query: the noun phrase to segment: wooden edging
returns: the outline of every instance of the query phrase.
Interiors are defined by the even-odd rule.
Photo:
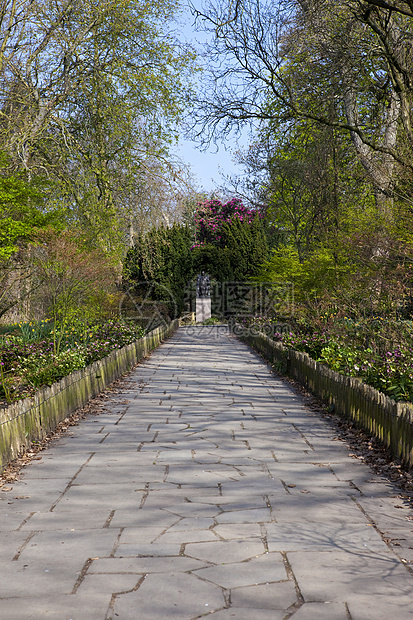
[[[171,335],[179,327],[179,320],[175,320],[168,326],[158,327],[147,335],[139,340],[118,350],[113,351],[109,356],[95,362],[83,369],[76,371],[49,387],[42,388],[32,397],[21,400],[11,404],[6,408],[0,411],[0,471],[4,470],[7,464],[28,448],[33,441],[40,440],[53,430],[66,417],[77,409],[82,407],[92,398],[101,392],[111,383],[120,377],[141,360],[164,339]]]
[[[336,412],[351,419],[359,426],[378,438],[407,468],[413,468],[413,406],[405,402],[397,402],[372,387],[365,384],[359,379],[342,375],[315,361],[308,354],[284,347],[280,342],[275,342],[262,333],[252,333],[238,328],[235,334],[258,351],[281,372],[289,374],[330,405],[334,405]]]

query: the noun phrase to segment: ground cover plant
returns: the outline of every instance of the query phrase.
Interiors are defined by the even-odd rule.
[[[394,399],[413,402],[413,322],[405,320],[390,320],[380,317],[373,317],[358,320],[338,314],[313,323],[292,321],[288,329],[280,330],[280,318],[258,316],[239,319],[242,326],[251,330],[265,333],[275,340],[290,348],[308,353],[312,358],[326,365],[334,371],[350,376],[358,377],[368,384]]]
[[[135,341],[144,335],[144,329],[132,321],[128,322],[112,319],[99,321],[86,325],[80,322],[74,322],[70,327],[66,326],[63,333],[58,335],[61,340],[60,349],[56,351],[55,344],[54,323],[46,321],[27,323],[13,326],[9,332],[0,336],[0,376],[1,382],[0,401],[8,403],[33,394],[40,387],[50,385],[71,373],[107,356],[111,352]]]

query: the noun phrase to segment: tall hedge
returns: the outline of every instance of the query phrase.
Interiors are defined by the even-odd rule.
[[[186,304],[194,294],[194,280],[197,274],[204,270],[215,282],[245,282],[257,275],[261,265],[270,258],[264,222],[261,214],[243,209],[241,201],[234,200],[224,205],[215,200],[201,204],[200,211],[202,218],[198,215],[198,239],[193,239],[193,233],[188,226],[176,224],[170,228],[161,227],[152,229],[144,235],[138,237],[134,247],[129,250],[125,260],[124,277],[125,285],[134,289],[137,298],[162,302],[171,318],[181,314],[186,308]],[[201,229],[202,240],[199,239]]]
[[[257,213],[252,222],[246,220],[234,219],[222,226],[219,245],[210,243],[193,248],[193,264],[196,272],[203,270],[208,273],[216,280],[222,282],[226,281],[237,282],[248,281],[250,277],[256,276],[262,264],[268,259],[269,253],[263,221]]]
[[[190,229],[185,225],[174,224],[171,228],[160,227],[151,229],[147,234],[139,236],[135,241],[134,247],[130,248],[125,259],[124,270],[124,284],[131,287],[143,298],[150,295],[151,299],[164,303],[168,309],[169,317],[173,318],[182,313],[184,304],[185,290],[192,275],[192,263],[193,257],[191,249],[192,241],[192,235]]]

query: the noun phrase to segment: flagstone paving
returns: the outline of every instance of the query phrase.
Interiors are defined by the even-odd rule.
[[[24,469],[21,479],[0,494],[0,620],[129,620],[192,620],[205,617],[217,620],[393,620],[413,618],[413,513],[389,481],[371,472],[365,464],[350,457],[347,444],[334,440],[334,429],[311,409],[257,356],[222,327],[182,328],[129,376],[124,391],[108,401],[105,413],[89,416]]]

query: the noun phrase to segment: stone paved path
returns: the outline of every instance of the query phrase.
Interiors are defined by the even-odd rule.
[[[206,616],[212,620],[396,620],[413,618],[413,579],[409,564],[413,557],[413,515],[390,485],[350,455],[345,443],[334,441],[334,429],[305,407],[300,398],[273,376],[261,359],[220,328],[181,329],[132,374],[124,392],[114,397],[101,416],[90,416],[28,466],[11,491],[0,493],[0,619],[5,620],[51,619],[56,620],[189,620]]]

